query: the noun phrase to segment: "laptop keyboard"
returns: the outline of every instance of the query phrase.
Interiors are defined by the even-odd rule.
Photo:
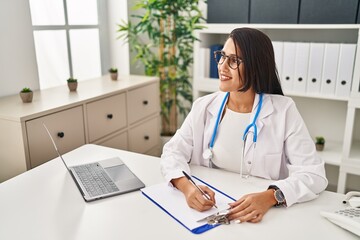
[[[102,167],[97,163],[93,163],[89,164],[77,166],[72,167],[75,171],[80,179],[85,188],[91,197],[105,194],[114,192],[119,190],[118,188]]]

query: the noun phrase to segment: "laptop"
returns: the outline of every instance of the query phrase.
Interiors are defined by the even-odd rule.
[[[145,187],[144,183],[122,162],[120,158],[116,157],[92,163],[68,167],[58,149],[46,125],[42,123],[47,132],[58,155],[74,180],[82,195],[85,201],[88,202],[104,198],[135,191]]]

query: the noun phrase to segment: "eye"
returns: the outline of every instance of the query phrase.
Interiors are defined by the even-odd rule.
[[[238,57],[233,55],[234,56],[230,56],[230,59],[229,59],[231,63],[231,64],[235,64],[238,65],[240,61]]]

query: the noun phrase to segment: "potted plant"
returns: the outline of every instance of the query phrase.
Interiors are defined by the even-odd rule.
[[[118,78],[118,69],[113,67],[114,68],[110,68],[109,71],[110,75],[112,80],[117,80]]]
[[[28,103],[32,102],[33,96],[33,92],[30,88],[27,87],[23,88],[20,92],[20,96],[23,102],[24,103]]]
[[[70,91],[76,91],[77,89],[78,84],[77,79],[70,77],[71,78],[67,79],[67,84]]]
[[[318,151],[323,151],[324,147],[325,141],[324,137],[320,136],[316,136],[318,137],[315,137],[315,143],[317,152]]]
[[[162,127],[161,132],[162,136],[172,136],[178,128],[178,113],[186,115],[192,102],[192,88],[191,83],[190,68],[193,62],[193,43],[198,39],[193,35],[194,30],[205,28],[199,24],[204,19],[198,5],[200,0],[192,0],[172,1],[164,0],[158,1],[138,0],[134,10],[140,10],[141,14],[133,15],[132,16],[136,23],[130,22],[118,25],[118,32],[121,33],[120,38],[127,40],[131,51],[136,53],[134,61],[140,61],[145,67],[145,75],[159,76],[160,80],[161,116]],[[146,35],[146,41],[143,41],[142,35]]]

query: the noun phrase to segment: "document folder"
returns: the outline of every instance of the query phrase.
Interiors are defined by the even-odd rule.
[[[336,78],[338,66],[339,52],[340,48],[340,44],[328,43],[326,43],[325,46],[322,77],[321,84],[321,93],[324,95],[335,95]]]
[[[307,84],[308,67],[309,59],[310,43],[308,43],[298,42],[297,44],[296,42],[295,66],[295,70],[293,86],[293,91],[301,93],[305,93]]]
[[[283,42],[276,41],[272,41],[273,49],[274,49],[275,61],[277,69],[280,79],[282,79],[282,72],[283,54]]]
[[[283,60],[281,78],[281,84],[285,93],[285,94],[292,91],[293,90],[293,86],[295,69],[296,46],[296,42],[284,42],[283,49]]]
[[[236,201],[231,197],[196,177],[192,176],[193,180],[200,185],[206,185],[210,188],[215,192],[215,197],[218,208],[212,208],[204,212],[200,212],[189,207],[187,204],[185,197],[182,192],[166,183],[162,183],[141,189],[142,193],[150,200],[179,223],[194,234],[200,234],[220,225],[211,225],[204,221],[198,221],[218,212],[228,209],[229,207],[228,203]]]
[[[351,86],[354,67],[355,56],[356,48],[356,44],[340,44],[340,49],[339,60],[337,76],[336,84],[335,95],[339,97],[349,97],[350,93]]]
[[[321,86],[322,68],[324,56],[325,43],[311,43],[310,46],[309,67],[308,71],[307,92],[310,93],[315,94],[319,94],[320,92]]]

